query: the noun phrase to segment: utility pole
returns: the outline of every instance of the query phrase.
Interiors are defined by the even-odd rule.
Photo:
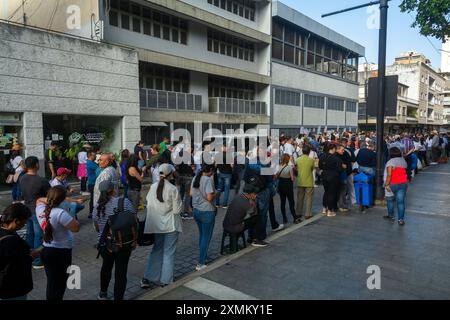
[[[373,1],[369,3],[322,15],[322,18],[325,17],[342,13],[378,4],[380,5],[380,20],[379,39],[378,62],[378,92],[377,99],[378,105],[376,126],[377,142],[377,156],[376,179],[376,197],[380,200],[384,198],[383,176],[384,170],[384,121],[386,104],[385,106],[385,84],[386,56],[387,30],[388,2],[389,0],[382,0],[378,1]]]

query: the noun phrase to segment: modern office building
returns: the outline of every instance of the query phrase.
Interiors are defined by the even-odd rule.
[[[133,47],[139,55],[139,80],[142,138],[148,144],[159,142],[163,136],[169,136],[174,129],[185,128],[193,133],[194,121],[203,121],[203,131],[213,127],[220,130],[241,128],[246,129],[269,124],[270,80],[270,49],[271,1],[199,0],[146,0],[112,0],[100,2],[100,17],[104,22],[104,41]]]
[[[343,130],[357,130],[358,78],[358,58],[365,55],[365,49],[360,45],[280,2],[273,2],[272,9],[272,75],[271,126],[291,135],[297,135],[302,127],[310,131]]]

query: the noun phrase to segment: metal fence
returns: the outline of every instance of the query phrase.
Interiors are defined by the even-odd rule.
[[[152,108],[159,109],[191,111],[202,111],[202,96],[188,93],[175,92],[141,88],[140,91],[140,106],[143,108]]]

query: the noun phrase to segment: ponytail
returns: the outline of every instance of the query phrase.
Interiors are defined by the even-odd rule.
[[[100,194],[97,204],[97,217],[101,218],[100,217],[101,214],[104,218],[105,217],[106,205],[111,199],[112,197],[113,191],[109,192],[102,191]]]
[[[55,186],[49,190],[47,197],[47,203],[46,207],[44,211],[45,215],[45,223],[44,232],[43,236],[44,242],[49,243],[53,240],[53,228],[50,222],[51,217],[50,216],[52,210],[57,207],[63,202],[66,197],[67,192],[65,188],[61,186]]]
[[[204,171],[203,167],[197,174],[195,177],[193,184],[193,186],[196,190],[197,189],[200,187],[200,181]]]
[[[157,199],[162,203],[164,202],[163,197],[164,184],[165,184],[166,177],[161,176],[157,187]]]

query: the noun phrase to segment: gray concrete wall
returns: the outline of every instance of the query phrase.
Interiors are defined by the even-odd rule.
[[[43,156],[42,114],[62,114],[95,115],[116,117],[122,120],[121,128],[117,127],[118,131],[123,130],[118,146],[130,148],[140,137],[139,118],[140,114],[139,101],[138,60],[137,53],[131,50],[115,46],[97,43],[7,24],[0,23],[0,112],[21,112],[24,116],[24,138],[26,153]]]

